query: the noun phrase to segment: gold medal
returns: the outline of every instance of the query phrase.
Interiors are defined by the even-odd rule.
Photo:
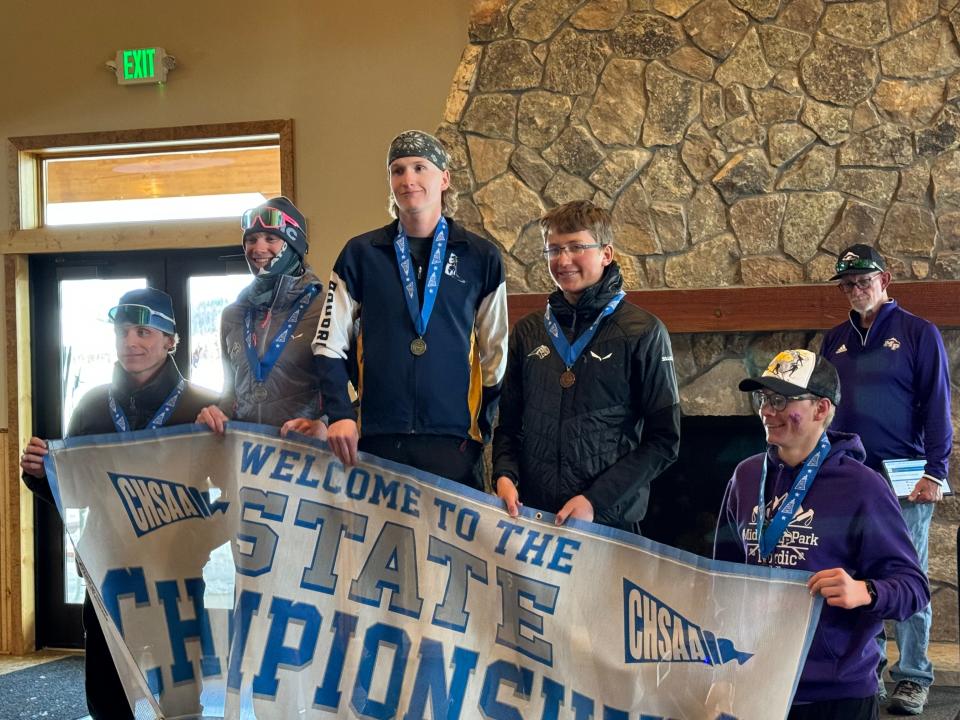
[[[559,383],[562,388],[567,389],[571,387],[575,384],[576,380],[576,376],[569,368],[560,375],[559,379]]]
[[[425,353],[427,349],[427,345],[423,338],[419,337],[410,342],[410,352],[415,356],[420,356]]]

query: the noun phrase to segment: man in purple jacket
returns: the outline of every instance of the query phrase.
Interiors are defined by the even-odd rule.
[[[929,589],[895,499],[883,478],[864,464],[865,452],[858,436],[827,430],[840,402],[840,384],[836,369],[823,357],[804,349],[779,352],[761,376],[743,380],[738,388],[749,392],[765,429],[768,451],[739,463],[728,485],[718,520],[714,557],[720,560],[812,571],[807,587],[826,599],[788,717],[792,720],[872,720],[878,717],[875,671],[880,654],[875,639],[885,618],[905,619],[929,602]]]
[[[834,277],[851,307],[848,321],[830,330],[825,336],[821,351],[837,368],[846,400],[836,413],[835,428],[860,434],[867,454],[866,464],[880,473],[885,459],[924,458],[924,474],[899,505],[925,573],[927,568],[929,531],[935,505],[942,497],[941,485],[947,476],[947,463],[952,447],[950,383],[947,356],[940,333],[934,325],[900,308],[886,293],[892,278],[881,255],[869,245],[857,244],[845,249],[839,256]],[[897,684],[890,700],[891,711],[919,715],[927,701],[928,689],[935,677],[927,652],[932,614],[929,604],[895,627],[900,659],[891,667],[891,676]],[[880,673],[885,665],[885,638],[880,637],[881,660]]]

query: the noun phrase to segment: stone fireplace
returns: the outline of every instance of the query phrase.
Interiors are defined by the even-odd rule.
[[[884,253],[897,283],[925,281],[928,295],[948,291],[959,298],[960,260],[960,0],[889,0],[885,2],[823,2],[819,0],[474,0],[469,37],[437,132],[451,151],[452,180],[459,193],[458,220],[498,244],[504,255],[510,293],[543,293],[552,289],[535,220],[544,210],[572,199],[588,199],[612,209],[617,251],[629,290],[704,292],[717,288],[780,288],[753,312],[785,321],[755,333],[749,323],[720,332],[676,332],[669,316],[687,432],[705,442],[730,428],[735,445],[749,455],[750,434],[760,435],[736,381],[764,366],[775,351],[788,347],[819,348],[822,319],[803,330],[789,320],[792,298],[817,289],[832,273],[838,250],[857,241],[873,244]],[[930,540],[935,639],[958,641],[955,528],[960,521],[960,503],[953,497],[938,507]],[[960,312],[956,304],[941,322],[954,378],[954,426],[960,416]],[[675,510],[655,493],[650,522],[653,536],[667,527]],[[702,551],[701,510],[690,505],[694,531],[674,544]],[[699,466],[687,458],[672,472],[689,484]],[[728,463],[698,452],[696,461],[705,472]],[[954,454],[950,481],[960,490],[960,457]],[[720,469],[708,487],[727,481]],[[685,502],[707,497],[695,488]],[[840,298],[829,307],[843,316]],[[631,299],[644,305],[644,292]]]

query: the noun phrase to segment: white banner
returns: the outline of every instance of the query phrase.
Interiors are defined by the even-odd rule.
[[[345,468],[319,441],[280,439],[272,428],[232,423],[223,437],[194,425],[52,442],[46,468],[62,514],[68,508],[86,509],[85,521],[72,537],[137,717],[352,718],[556,720],[752,719],[785,718],[821,607],[804,586],[807,574],[714,562],[622,532],[578,521],[557,529],[551,515],[526,508],[517,520],[506,515],[497,499],[410,468],[362,455],[359,467]]]

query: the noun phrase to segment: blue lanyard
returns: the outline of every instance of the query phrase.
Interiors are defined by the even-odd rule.
[[[572,345],[570,345],[555,319],[548,301],[544,318],[544,324],[552,343],[568,369],[570,369],[597,332],[600,323],[603,318],[613,313],[625,296],[625,292],[621,291],[603,308],[589,328],[578,337]]]
[[[289,340],[302,312],[308,307],[319,292],[319,285],[311,285],[301,294],[284,323],[264,354],[263,358],[258,357],[254,343],[253,334],[253,321],[256,308],[251,306],[246,312],[244,324],[244,335],[248,362],[257,382],[261,383],[265,381]]]
[[[759,557],[761,561],[772,553],[793,517],[801,505],[819,470],[830,451],[831,444],[824,431],[815,448],[807,458],[799,471],[787,496],[764,533],[765,507],[765,487],[767,475],[767,459],[765,456],[760,480],[756,527]]]
[[[448,226],[445,218],[441,216],[434,233],[422,308],[420,307],[417,284],[414,276],[409,249],[409,240],[402,225],[398,225],[398,232],[394,242],[396,257],[404,289],[404,295],[408,311],[417,333],[421,338],[425,333],[435,303],[441,278],[448,232]]]
[[[177,403],[185,387],[185,382],[182,378],[171,392],[150,421],[144,429],[155,429],[164,425]],[[111,388],[108,394],[108,403],[114,425],[118,432],[126,432],[131,430],[129,422],[121,407],[117,404]]]

